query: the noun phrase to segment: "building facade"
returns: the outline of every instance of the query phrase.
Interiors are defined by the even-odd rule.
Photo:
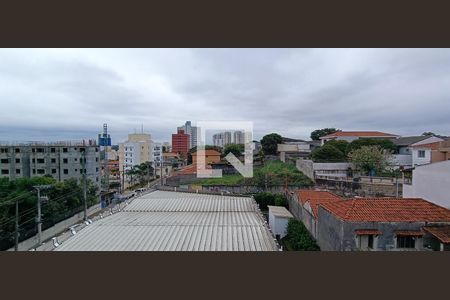
[[[450,227],[450,210],[419,198],[404,199],[398,198],[373,198],[369,199],[351,199],[334,202],[321,203],[318,208],[318,224],[317,241],[321,249],[325,251],[404,251],[445,250],[450,246],[432,234],[428,234],[426,230],[439,228],[448,231]]]
[[[98,186],[100,185],[100,154],[99,147],[94,140],[88,140],[86,141],[73,141],[48,143],[44,142],[34,142],[9,145],[0,145],[0,177],[7,177],[11,180],[22,178],[30,178],[36,176],[41,176],[50,175],[58,181],[63,181],[70,178],[82,178],[84,171],[88,179]]]
[[[154,162],[154,144],[151,138],[151,134],[141,133],[139,134],[128,134],[128,140],[122,143],[119,143],[119,165],[122,179],[126,189],[127,186],[130,178],[125,173],[130,170],[135,166],[147,162]],[[159,153],[158,157],[160,157],[160,151]]]
[[[199,128],[195,126],[192,126],[192,125],[191,121],[186,121],[186,122],[183,126],[179,126],[177,129],[177,131],[179,130],[183,130],[185,134],[186,134],[189,136],[188,141],[188,150],[192,148],[197,146],[199,133]]]
[[[189,150],[189,135],[185,133],[183,129],[178,129],[178,130],[176,134],[172,134],[172,151],[173,153],[177,153],[182,155],[186,158]]]
[[[413,171],[411,184],[403,184],[403,197],[409,198],[416,197],[424,198],[436,204],[450,209],[450,160],[444,161],[416,167]]]

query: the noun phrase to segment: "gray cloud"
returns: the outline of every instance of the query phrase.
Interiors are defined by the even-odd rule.
[[[450,136],[450,50],[446,49],[1,49],[0,54],[0,140],[47,140],[95,138],[104,122],[108,122],[114,143],[126,139],[126,134],[140,129],[141,125],[158,140],[169,141],[176,128],[187,120],[244,120],[254,122],[256,139],[269,132],[277,132],[289,137],[306,138],[313,129],[325,127],[336,127],[346,130],[379,130],[405,135],[420,134],[426,130]]]

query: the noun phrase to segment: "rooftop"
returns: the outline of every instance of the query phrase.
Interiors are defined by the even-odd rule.
[[[397,137],[397,135],[376,131],[339,131],[322,137],[319,139],[324,139],[329,138],[342,136],[363,137]]]
[[[394,140],[393,141],[394,144],[398,146],[408,146],[413,144],[424,140],[430,138],[430,136],[411,136],[409,137],[401,137]]]
[[[269,213],[272,213],[274,216],[288,218],[293,218],[293,216],[285,207],[279,206],[268,206],[269,210]]]
[[[311,208],[314,217],[317,218],[318,214],[318,208],[319,204],[327,202],[335,202],[340,201],[343,199],[342,198],[328,191],[306,190],[300,190],[298,191],[299,201],[303,204],[304,204],[309,201]]]
[[[135,199],[120,212],[99,220],[81,230],[75,235],[64,242],[55,250],[59,251],[204,251],[277,251],[277,246],[270,232],[253,199],[248,197],[237,197],[161,191],[155,191]]]
[[[450,242],[450,225],[446,225],[448,226],[427,226],[423,228],[423,230],[431,234],[441,241],[442,243],[449,244]]]
[[[362,198],[360,199],[355,199],[332,202],[325,202],[319,203],[322,207],[342,220],[352,222],[450,222],[450,210],[419,198]]]

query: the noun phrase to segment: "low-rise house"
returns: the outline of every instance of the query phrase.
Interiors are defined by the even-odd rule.
[[[439,162],[415,167],[412,173],[412,180],[411,184],[403,184],[403,197],[409,198],[412,197],[419,197],[424,198],[436,204],[450,209],[450,160]]]
[[[305,226],[309,231],[313,237],[317,239],[318,228],[317,224],[318,210],[319,204],[327,202],[332,202],[341,201],[342,198],[328,191],[306,190],[299,190],[296,194],[292,195],[297,198],[295,199],[297,202],[296,208],[293,207],[292,209],[295,213],[297,219],[301,220]]]
[[[283,237],[287,235],[287,228],[289,219],[293,218],[293,216],[285,207],[279,206],[268,206],[269,212],[269,226],[275,238],[278,240],[282,239]]]
[[[339,131],[334,133],[321,137],[322,145],[328,141],[333,140],[343,140],[349,142],[359,139],[379,139],[383,140],[388,139],[393,140],[399,137],[398,135],[376,131]]]
[[[383,251],[426,250],[443,250],[448,249],[448,243],[436,249],[436,244],[440,244],[432,234],[426,234],[426,229],[450,226],[450,210],[420,198],[403,199],[399,198],[367,198],[336,201],[320,202],[318,210],[318,231],[317,240],[321,250],[336,251],[356,251],[360,250]]]
[[[200,150],[193,153],[192,154],[192,164],[194,165],[196,164],[198,159],[198,155],[204,155],[205,157],[205,162],[206,164],[219,163],[221,159],[220,160],[221,153],[215,150]]]
[[[309,157],[312,151],[320,146],[320,141],[304,141],[298,140],[300,141],[295,141],[285,142],[277,145],[277,151],[280,157],[280,160],[284,162],[288,159],[293,159],[304,158]]]

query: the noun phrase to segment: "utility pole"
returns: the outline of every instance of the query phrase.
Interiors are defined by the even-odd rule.
[[[148,162],[147,165],[147,172],[148,170],[147,174],[148,178],[146,179],[148,179],[148,183],[147,188],[151,187],[150,186],[150,162]]]
[[[121,193],[123,194],[125,189],[124,187],[125,171],[125,165],[123,165],[122,168],[122,182]]]
[[[41,201],[43,197],[41,199],[40,190],[43,189],[44,189],[52,187],[54,185],[41,185],[37,186],[34,186],[34,187],[37,191],[38,194],[36,195],[38,196],[37,203],[37,231],[38,243],[40,246],[41,242],[42,224],[41,204]]]
[[[18,220],[19,216],[18,211],[19,213],[19,208],[18,203],[19,205],[18,199],[16,199],[15,208],[15,251],[18,251],[19,232],[19,227]]]
[[[41,209],[41,204],[40,189],[41,188],[37,187],[38,196],[37,203],[37,223],[38,239],[38,243],[40,246],[41,242],[42,222]]]
[[[87,196],[86,177],[86,147],[84,147],[83,156],[82,154],[82,159],[83,181],[83,189],[84,207],[84,221],[88,220],[87,219]]]

